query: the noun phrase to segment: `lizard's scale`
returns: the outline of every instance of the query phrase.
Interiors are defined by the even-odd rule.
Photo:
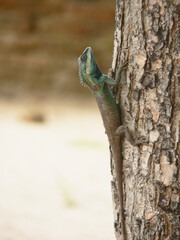
[[[120,74],[123,69],[124,68],[120,68],[119,74],[116,78],[116,81],[103,74],[97,65],[95,61],[93,53],[91,48],[87,47],[79,58],[78,60],[79,66],[79,72],[80,80],[82,84],[90,89],[94,96],[98,105],[103,121],[105,129],[111,148],[114,161],[117,182],[118,192],[118,196],[120,203],[120,215],[121,219],[122,239],[126,240],[125,227],[124,213],[123,200],[123,193],[122,160],[122,155],[121,151],[120,136],[114,133],[121,124],[120,119],[118,108],[115,102],[115,99],[109,85],[117,85],[120,79]]]

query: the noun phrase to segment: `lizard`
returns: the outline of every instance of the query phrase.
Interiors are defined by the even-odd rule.
[[[118,107],[115,101],[115,98],[113,94],[110,86],[116,86],[120,83],[121,73],[124,70],[125,64],[119,68],[116,75],[115,80],[111,78],[106,75],[104,75],[96,63],[94,57],[91,47],[87,47],[78,59],[79,67],[79,72],[80,80],[81,84],[90,89],[95,98],[101,114],[105,129],[106,134],[107,134],[113,157],[114,161],[116,179],[117,183],[118,194],[118,198],[120,202],[120,217],[121,223],[122,239],[126,240],[125,220],[124,216],[123,195],[123,174],[122,167],[123,163],[121,145],[120,140],[121,142],[121,136],[124,135],[127,137],[131,144],[136,145],[132,137],[127,128],[123,125],[121,125],[121,120]]]

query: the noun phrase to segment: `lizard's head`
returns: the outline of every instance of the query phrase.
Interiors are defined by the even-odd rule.
[[[99,78],[102,74],[101,70],[100,70],[95,61],[92,49],[90,48],[92,47],[87,47],[78,59],[79,67],[80,82],[85,86],[89,88],[90,88],[90,90],[94,91],[94,88],[96,88],[98,81]]]

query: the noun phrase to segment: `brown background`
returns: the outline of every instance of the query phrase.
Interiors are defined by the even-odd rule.
[[[79,85],[77,59],[85,47],[90,45],[94,50],[97,61],[102,69],[107,73],[107,69],[111,66],[114,25],[114,2],[108,1],[83,1],[43,0],[0,0],[0,81],[1,87],[0,93],[6,96],[11,96],[17,93],[19,95],[26,93],[44,94],[51,93],[59,95],[63,93],[72,92],[76,93],[86,91]]]

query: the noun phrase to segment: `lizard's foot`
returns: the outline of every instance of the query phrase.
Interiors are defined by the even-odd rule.
[[[122,138],[122,136],[126,137],[129,142],[134,146],[138,146],[144,143],[147,143],[147,141],[143,140],[134,140],[131,133],[130,132],[128,128],[129,127],[127,127],[123,125],[120,126],[116,129],[115,134],[121,136]]]
[[[123,136],[126,137],[129,142],[134,146],[136,146],[135,142],[132,136],[129,131],[129,130],[126,126],[122,125],[120,126],[116,129],[115,134],[120,136],[123,137]]]
[[[116,79],[120,78],[120,75],[123,70],[125,70],[128,63],[128,62],[127,60],[124,64],[123,62],[123,66],[122,64],[117,71],[116,75]]]

